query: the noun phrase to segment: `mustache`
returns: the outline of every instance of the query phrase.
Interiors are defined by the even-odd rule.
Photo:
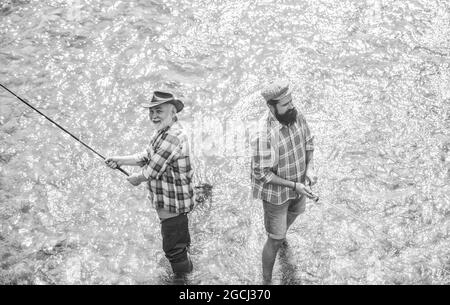
[[[289,114],[297,113],[296,109],[294,108],[289,110],[286,112]]]
[[[297,112],[296,108],[291,108],[293,109],[290,109],[283,114],[281,116],[276,110],[276,117],[281,123],[286,124],[290,124],[294,122],[296,120],[298,112]]]

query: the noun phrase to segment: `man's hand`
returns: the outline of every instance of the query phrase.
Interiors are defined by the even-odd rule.
[[[130,182],[133,186],[137,186],[141,184],[143,182],[147,180],[141,173],[136,173],[138,174],[133,174],[128,177],[127,178],[128,182]]]
[[[305,184],[300,183],[296,182],[298,183],[295,183],[295,190],[298,194],[303,195],[304,195],[310,199],[312,199],[315,197],[312,192],[309,186],[303,185]]]
[[[306,175],[305,179],[307,180],[306,183],[307,184],[311,185],[311,186],[316,184],[318,179],[316,172],[312,169],[308,169],[306,173]]]
[[[106,165],[111,168],[114,169],[115,169],[121,165],[121,161],[119,157],[107,157],[105,160]]]

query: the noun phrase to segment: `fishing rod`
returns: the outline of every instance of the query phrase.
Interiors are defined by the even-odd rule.
[[[306,179],[305,184],[306,186],[310,186],[309,187],[311,191],[311,192],[308,193],[312,196],[311,197],[310,199],[314,201],[316,204],[320,199],[318,195],[312,192],[312,188],[311,181],[308,179]]]
[[[68,134],[77,141],[104,160],[105,160],[105,157],[93,149],[78,138],[50,118],[40,111],[31,105],[26,101],[0,83],[0,86],[13,95],[18,99],[37,112],[59,128]],[[117,169],[127,176],[129,176],[129,175],[126,171],[119,167],[115,167]]]

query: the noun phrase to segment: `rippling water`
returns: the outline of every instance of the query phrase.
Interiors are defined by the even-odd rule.
[[[287,77],[293,82],[296,105],[305,114],[316,137],[315,159],[319,174],[320,204],[310,204],[288,234],[290,245],[274,266],[276,284],[450,284],[449,226],[450,222],[450,4],[445,0],[289,1],[213,1],[190,0],[115,1],[83,0],[63,1],[1,0],[0,5],[0,81],[25,98],[105,155],[133,153],[142,150],[151,131],[146,114],[137,107],[140,94],[164,86],[184,96],[187,106],[179,119],[203,128],[206,137],[216,139],[195,158],[196,181],[214,184],[212,199],[198,205],[191,215],[192,253],[195,269],[188,282],[196,284],[258,284],[261,280],[261,251],[265,239],[261,204],[250,197],[249,157],[224,153],[227,145],[215,132],[238,128],[232,122],[250,122],[266,110],[256,91],[272,77]],[[120,173],[107,169],[102,161],[4,91],[0,89],[0,222],[0,283],[37,284],[169,284],[170,269],[163,255],[157,215],[147,202],[145,187],[132,188]]]

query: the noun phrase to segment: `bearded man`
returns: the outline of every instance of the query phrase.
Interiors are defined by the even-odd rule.
[[[285,240],[287,231],[294,221],[305,209],[306,198],[316,199],[309,187],[317,182],[317,178],[314,172],[313,157],[313,138],[305,118],[294,106],[288,81],[280,80],[266,86],[261,93],[269,109],[260,122],[258,131],[252,142],[252,166],[251,177],[253,197],[262,200],[264,215],[264,224],[268,236],[262,252],[263,284],[271,284],[273,267],[278,250]]]

